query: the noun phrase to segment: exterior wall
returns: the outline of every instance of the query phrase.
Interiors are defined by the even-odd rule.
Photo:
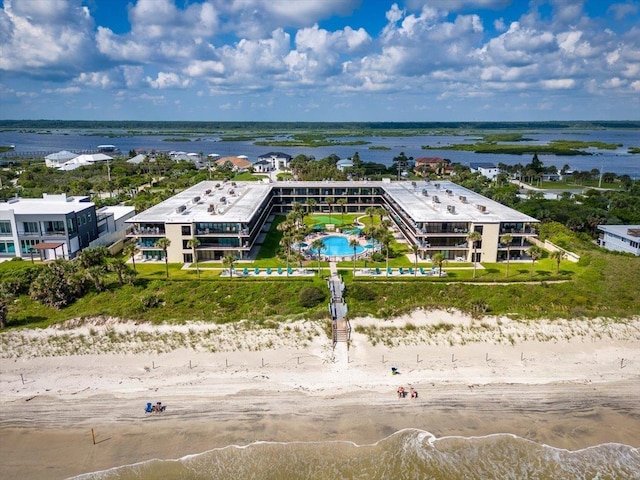
[[[166,224],[166,236],[171,242],[171,246],[167,249],[168,257],[168,261],[172,263],[183,263],[182,232],[182,224]],[[188,253],[191,250],[183,250]]]
[[[640,255],[640,238],[619,236],[605,231],[603,238],[599,241],[600,246],[612,251],[631,253],[635,255]]]
[[[482,247],[476,251],[481,254],[480,259],[481,262],[486,262],[493,263],[497,262],[497,250],[499,242],[499,234],[500,228],[499,224],[482,224],[483,228],[482,237]]]

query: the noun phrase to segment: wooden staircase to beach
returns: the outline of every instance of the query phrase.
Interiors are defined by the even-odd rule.
[[[345,287],[343,281],[336,273],[332,272],[331,277],[328,282],[328,287],[331,294],[331,300],[329,304],[329,309],[332,321],[332,335],[333,349],[339,343],[346,343],[348,348],[350,338],[351,328],[349,321],[346,318],[348,310],[343,298],[342,293]]]

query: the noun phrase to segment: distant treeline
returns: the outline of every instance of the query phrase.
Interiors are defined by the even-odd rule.
[[[308,130],[312,129],[331,130],[432,130],[452,129],[483,130],[523,129],[640,129],[640,121],[550,121],[528,122],[258,122],[248,121],[244,122],[174,121],[107,121],[93,120],[89,121],[71,120],[0,120],[0,129],[110,129],[133,130],[180,130],[192,132],[230,131],[235,130],[271,130],[292,132],[298,130]]]

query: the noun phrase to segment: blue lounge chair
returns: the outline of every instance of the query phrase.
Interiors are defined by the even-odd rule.
[[[293,273],[293,270],[290,266],[287,270],[287,274],[290,275]]]
[[[283,272],[282,268],[280,267],[278,267],[277,271],[278,275],[281,275]]]
[[[419,271],[421,275],[425,275],[425,271],[423,267],[419,267]]]
[[[381,273],[379,268],[377,267],[376,266],[375,273],[376,275],[380,275]]]
[[[411,267],[409,267],[408,272],[410,275],[414,275],[414,273],[415,273],[413,268]]]
[[[266,269],[266,274],[269,275],[272,273],[271,269],[272,268],[268,267]]]
[[[245,267],[243,270],[243,275],[246,276],[247,276],[249,272],[248,273],[248,268]]]
[[[260,271],[261,270],[257,267],[254,268],[254,273],[255,275],[259,275]]]
[[[145,409],[145,413],[152,413],[153,409],[152,403],[150,402],[148,402]]]
[[[400,267],[399,270],[399,274],[402,275],[405,273],[403,267]]]

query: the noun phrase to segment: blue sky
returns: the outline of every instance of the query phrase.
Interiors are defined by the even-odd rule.
[[[0,0],[0,119],[200,120],[227,121],[451,121],[640,120],[640,0],[407,0],[403,1],[357,0]]]

